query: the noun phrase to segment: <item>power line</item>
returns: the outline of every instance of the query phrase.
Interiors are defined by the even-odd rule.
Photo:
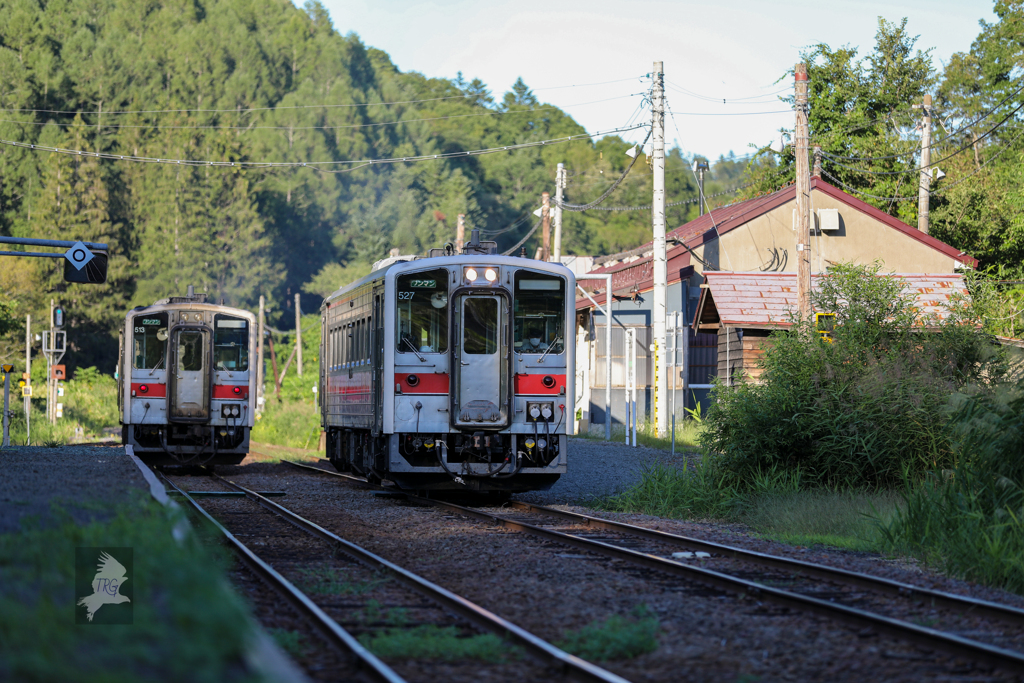
[[[35,109],[19,108],[0,108],[1,111],[32,113],[46,113],[68,115],[78,114],[117,115],[151,113],[246,113],[260,111],[271,111],[287,109],[351,108],[378,106],[389,106],[405,104],[411,104],[456,99],[471,99],[472,95],[460,95],[414,100],[373,103],[295,105],[250,108],[218,109],[172,109],[95,111]]]
[[[596,211],[621,211],[626,212],[635,211],[650,210],[653,206],[649,204],[648,205],[624,207],[596,207],[587,210]],[[745,188],[750,187],[755,183],[748,183],[748,184],[736,187],[709,195],[704,195],[705,199],[709,199],[736,193]],[[666,208],[695,203],[701,200],[700,196],[688,199],[667,203]]]
[[[515,245],[508,250],[502,253],[502,255],[508,256],[518,249],[535,233],[542,223],[542,220],[537,220],[530,231]]]
[[[587,87],[611,84],[637,80],[641,80],[646,77],[646,75],[636,77],[602,82],[559,86],[555,86],[530,89],[535,92],[558,89],[564,89],[582,87]]]
[[[556,206],[564,210],[572,212],[579,212],[588,210],[600,204],[616,189],[626,176],[639,158],[641,154],[637,153],[632,159],[630,163],[619,178],[615,180],[609,188],[599,197],[594,201],[584,204],[571,204],[555,201]],[[653,129],[648,131],[648,133],[644,140],[638,147],[643,147],[652,134]]]
[[[919,173],[922,169],[934,167],[940,163],[948,160],[973,147],[991,135],[1013,117],[1019,110],[1024,109],[1024,102],[1013,110],[991,128],[980,136],[944,157],[917,168],[898,171],[874,171],[867,169],[861,169],[844,164],[836,160],[844,157],[836,157],[823,151],[822,155],[832,161],[837,165],[852,171],[870,175],[879,175],[886,176]]]
[[[735,103],[755,103],[750,101],[773,96],[781,93],[791,91],[789,87],[785,88],[769,93],[760,94],[747,97],[729,98],[715,97],[698,94],[686,89],[679,85],[668,81],[665,81],[671,88],[681,93],[692,97],[710,102]],[[765,102],[778,101],[776,100],[768,100]]]
[[[39,151],[120,161],[124,161],[178,165],[259,168],[298,168],[307,167],[324,172],[335,172],[319,167],[335,165],[350,165],[358,167],[373,165],[446,159],[483,155],[592,138],[603,135],[625,132],[644,127],[643,123],[632,127],[578,134],[553,139],[475,150],[425,155],[376,159],[319,161],[315,162],[266,162],[238,161],[234,162],[190,159],[171,159],[130,155],[121,155],[104,152],[90,152],[0,139],[0,144]]]
[[[484,112],[382,122],[328,126],[286,126],[230,125],[177,125],[151,124],[109,124],[101,128],[116,129],[190,130],[220,129],[249,131],[254,130],[283,130],[287,131],[355,129],[464,118],[487,116],[498,116],[559,110],[573,107],[589,105],[636,96],[629,95],[559,107],[546,107],[505,111],[495,111],[489,110]],[[22,121],[6,119],[0,119],[0,123],[11,123],[24,125],[43,126],[48,125],[52,122],[31,121]],[[53,122],[56,125],[67,128],[74,124]]]
[[[998,158],[1024,135],[1024,129],[1009,142],[1000,148],[998,152],[990,157],[973,172],[939,188],[928,192],[928,196],[938,196],[949,191],[978,174],[989,164]],[[883,197],[865,192],[851,186],[840,180],[823,169],[823,174],[853,192],[876,199],[893,202],[898,201],[915,201],[919,199],[918,195],[903,197]]]

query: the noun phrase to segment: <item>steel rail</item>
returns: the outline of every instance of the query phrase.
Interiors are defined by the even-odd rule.
[[[243,486],[214,474],[215,478],[243,493],[253,501],[297,527],[334,545],[343,552],[370,567],[386,570],[403,583],[480,627],[519,646],[543,660],[558,667],[565,674],[582,681],[606,683],[628,683],[628,681],[589,662],[567,653],[535,635],[470,601],[399,566],[327,530],[313,522]],[[361,484],[369,483],[355,477],[338,473],[336,476]],[[301,466],[330,474],[336,474],[315,467]]]
[[[712,552],[736,559],[773,568],[799,572],[809,576],[908,598],[929,601],[934,605],[954,609],[1020,626],[1024,624],[1024,610],[1006,605],[924,588],[885,578],[790,558],[772,555],[689,537],[678,535],[582,514],[559,510],[544,506],[514,500],[509,503],[512,507],[562,519],[595,528],[613,531],[685,548]]]
[[[284,597],[303,615],[310,619],[321,633],[332,643],[351,653],[355,665],[374,680],[383,683],[405,683],[404,679],[366,648],[289,581],[256,555],[196,502],[191,496],[176,485],[162,473],[157,471],[158,475],[193,506],[202,516],[218,529],[244,564],[253,572]]]
[[[408,500],[441,508],[524,533],[673,575],[745,597],[751,596],[790,608],[808,611],[861,628],[866,627],[941,652],[962,656],[1013,671],[1024,671],[1024,654],[874,613],[769,586],[701,567],[676,562],[664,558],[537,526],[453,503],[407,494]],[[332,476],[341,476],[320,468],[291,463],[298,466]]]

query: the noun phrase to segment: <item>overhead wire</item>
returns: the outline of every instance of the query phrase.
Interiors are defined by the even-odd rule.
[[[543,220],[537,220],[530,231],[515,245],[508,250],[502,253],[502,255],[508,256],[524,245],[529,238],[535,233],[541,224]]]
[[[0,139],[0,145],[4,145],[38,151],[119,161],[198,166],[257,168],[310,168],[324,172],[338,172],[320,168],[326,166],[348,165],[361,167],[365,166],[446,159],[475,156],[524,149],[585,139],[643,128],[645,124],[639,124],[631,127],[577,134],[557,138],[475,150],[399,157],[353,160],[335,160],[304,162],[224,161],[147,157],[135,155],[121,155],[105,152],[94,152]]]
[[[609,188],[599,197],[591,202],[584,204],[572,204],[556,200],[556,206],[566,211],[573,212],[580,212],[585,211],[601,204],[619,185],[625,178],[640,156],[639,151],[632,159],[630,163],[619,178],[615,180]],[[652,134],[653,129],[651,129],[639,147],[643,147]]]
[[[298,126],[224,125],[220,124],[208,125],[169,125],[153,123],[149,124],[108,124],[100,127],[110,129],[192,130],[240,130],[244,131],[259,130],[279,130],[292,131],[315,130],[336,130],[366,128],[445,120],[487,116],[501,116],[559,110],[605,102],[634,96],[636,95],[626,95],[606,99],[557,107],[552,106],[518,110],[502,111],[490,111],[414,119],[356,124],[313,126]],[[21,121],[9,119],[0,119],[0,123],[8,123],[37,126],[56,125],[63,127],[71,127],[72,123],[44,121]]]

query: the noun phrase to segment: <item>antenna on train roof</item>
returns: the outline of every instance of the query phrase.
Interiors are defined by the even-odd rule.
[[[480,241],[480,229],[474,228],[471,233],[471,239],[465,243],[462,250],[462,254],[497,254],[497,242],[493,241]]]

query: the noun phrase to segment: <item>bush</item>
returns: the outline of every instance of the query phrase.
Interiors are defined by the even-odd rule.
[[[949,468],[954,450],[947,427],[950,395],[968,385],[993,385],[1005,377],[1009,367],[988,336],[976,328],[977,317],[969,301],[953,301],[951,315],[943,320],[920,318],[899,277],[878,277],[880,265],[868,266],[839,265],[830,269],[813,298],[816,309],[835,312],[835,328],[831,342],[820,337],[808,322],[795,320],[791,329],[774,332],[762,358],[761,384],[717,385],[701,442],[730,484],[742,490],[758,473],[799,469],[804,484],[834,488],[890,487],[935,468]]]
[[[1024,392],[1018,387],[985,395],[957,395],[955,412],[950,422],[954,445],[954,464],[949,470],[934,469],[921,485],[908,487],[904,507],[889,524],[881,525],[888,547],[894,551],[911,553],[953,575],[1002,587],[1024,595],[1024,457]]]

